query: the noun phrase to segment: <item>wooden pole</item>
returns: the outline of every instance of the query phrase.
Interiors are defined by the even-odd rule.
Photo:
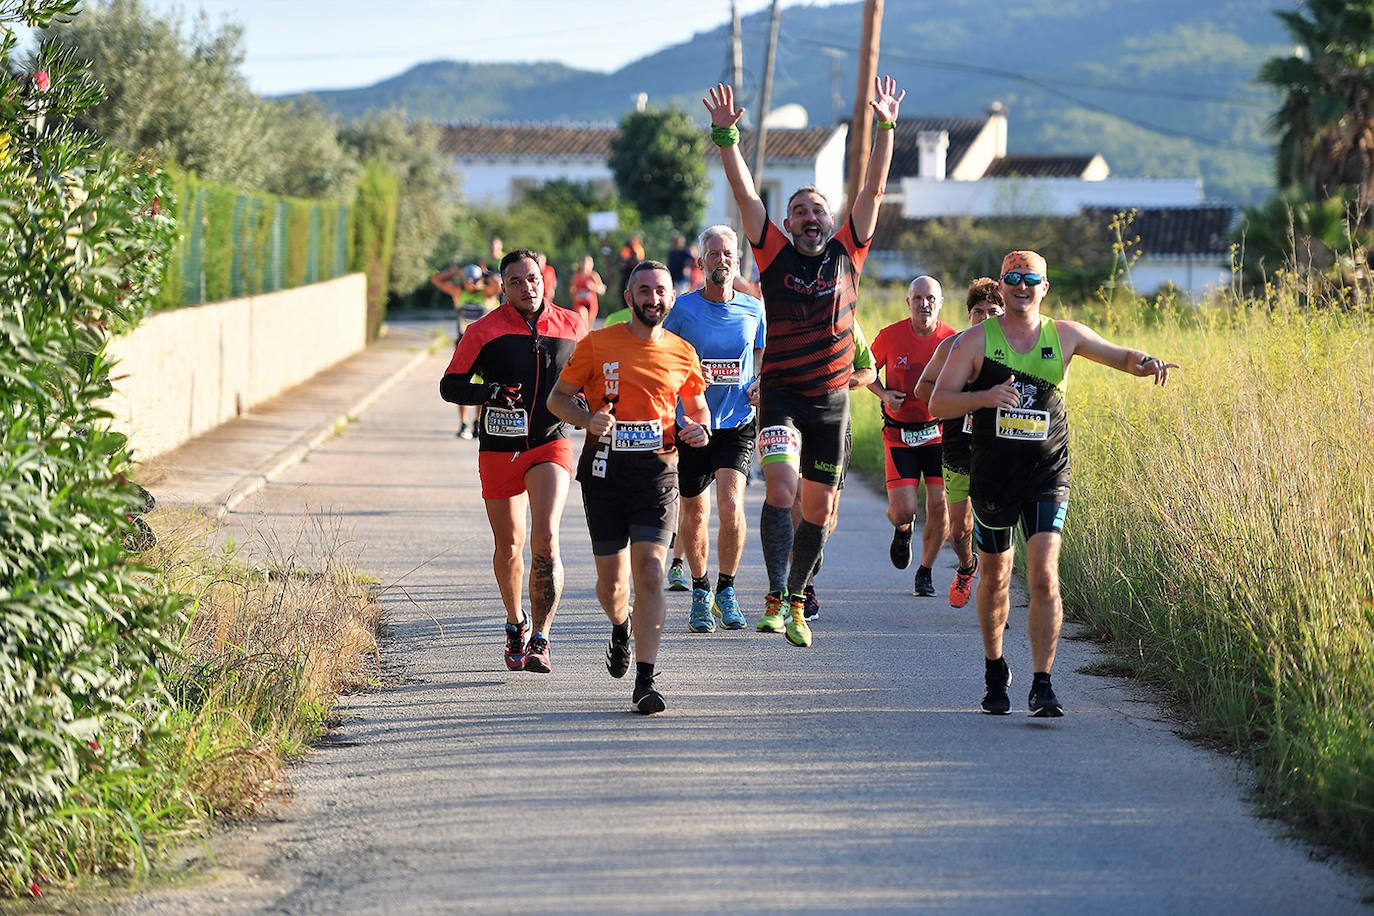
[[[752,170],[756,189],[762,197],[761,191],[764,168],[767,129],[766,118],[770,106],[775,55],[780,21],[780,0],[772,0],[769,41],[767,46],[764,71],[764,79],[757,116],[757,143]],[[742,276],[752,281],[752,247],[746,244],[740,270]]]
[[[873,80],[877,72],[883,5],[883,0],[865,0],[863,25],[858,57],[857,85],[848,145],[849,161],[847,177],[845,211],[849,210],[863,182],[866,166],[871,152],[872,110],[868,104],[872,91]]]
[[[743,79],[742,27],[738,6],[738,0],[731,0],[730,71],[730,83],[737,95],[742,92]],[[742,220],[739,214],[738,206],[733,197],[727,190],[726,195],[726,222],[734,228],[739,235],[743,236]],[[750,250],[747,240],[743,246],[746,253]]]

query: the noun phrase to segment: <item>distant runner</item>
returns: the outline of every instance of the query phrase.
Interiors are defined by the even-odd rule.
[[[949,590],[949,603],[956,608],[962,608],[968,603],[977,569],[977,557],[972,544],[973,518],[968,499],[972,420],[969,415],[942,420],[942,442],[941,449],[950,540],[959,563]],[[998,281],[985,277],[975,280],[970,286],[966,301],[970,326],[976,326],[988,318],[1001,316],[1004,310]],[[941,341],[916,386],[915,396],[928,402],[936,381],[958,336]]]
[[[770,587],[757,630],[782,633],[793,646],[810,647],[813,637],[806,622],[804,589],[824,548],[842,470],[844,431],[849,407],[848,384],[853,362],[853,329],[858,281],[875,227],[893,150],[892,134],[902,97],[892,79],[875,80],[875,96],[869,103],[877,117],[877,133],[863,186],[856,194],[848,221],[837,231],[825,196],[816,187],[802,187],[788,199],[781,231],[770,220],[738,146],[741,109],[735,109],[733,88],[719,83],[702,102],[711,114],[712,134],[758,264],[768,323],[767,345],[762,368],[759,413],[759,445],[767,489],[759,528]],[[800,485],[803,519],[793,536],[790,509]],[[783,594],[788,597],[790,614],[784,622]]]
[[[970,492],[982,575],[978,586],[977,605],[986,659],[984,713],[1009,714],[1011,672],[1003,656],[1003,634],[1009,611],[1009,588],[1012,565],[1012,526],[1020,524],[1027,540],[1026,566],[1030,603],[1027,619],[1034,673],[1027,703],[1032,717],[1059,717],[1065,712],[1050,683],[1062,618],[1058,570],[1061,534],[1069,497],[1068,429],[1064,398],[1068,365],[1075,354],[1138,377],[1151,377],[1162,387],[1176,364],[1110,343],[1080,323],[1041,316],[1039,308],[1049,288],[1045,258],[1032,251],[1012,251],[1003,260],[1000,289],[1007,311],[996,321],[986,321],[960,335],[936,383],[930,407],[937,416],[952,418],[973,413]]]
[[[702,289],[680,295],[662,326],[692,344],[700,357],[707,385],[706,398],[710,412],[711,436],[704,448],[679,445],[679,476],[681,499],[680,540],[692,573],[692,600],[687,627],[693,632],[708,633],[715,630],[714,614],[728,630],[742,629],[748,624],[737,600],[734,581],[742,554],[746,527],[743,498],[746,478],[753,459],[757,429],[754,404],[757,397],[757,367],[764,348],[766,328],[763,303],[733,288],[737,267],[738,238],[730,227],[716,224],[703,231],[698,240],[705,285]],[[713,592],[708,574],[710,504],[707,490],[714,481],[719,518],[718,575]],[[683,409],[678,407],[678,423],[683,423]]]
[[[549,409],[565,420],[588,429],[578,471],[597,572],[597,596],[613,626],[605,659],[611,677],[622,678],[629,670],[631,624],[637,665],[632,704],[635,711],[651,715],[667,708],[662,694],[654,687],[655,669],[665,612],[663,562],[678,525],[678,456],[674,434],[675,404],[681,399],[686,421],[678,433],[683,443],[702,448],[708,443],[710,418],[704,394],[706,388],[697,354],[688,343],[661,326],[674,304],[673,282],[665,265],[645,260],[628,272],[626,298],[633,310],[630,322],[592,332],[578,345],[548,399]],[[573,399],[580,389],[595,410],[590,412]],[[629,612],[630,579],[633,577],[634,613]]]
[[[442,398],[455,404],[483,405],[478,422],[478,464],[482,492],[495,543],[493,567],[507,616],[505,662],[509,669],[548,673],[551,669],[549,634],[562,590],[563,569],[559,553],[558,530],[569,486],[573,453],[566,426],[546,408],[546,400],[561,369],[586,332],[576,314],[547,304],[536,253],[522,247],[505,255],[500,264],[505,303],[471,324],[461,338],[439,386]],[[529,592],[533,623],[520,609],[527,508],[532,516]],[[473,383],[473,374],[481,374],[483,383]]]
[[[926,516],[923,528],[921,563],[914,577],[913,595],[926,597],[935,595],[931,572],[948,532],[941,451],[941,424],[915,392],[916,384],[937,345],[957,332],[937,318],[944,298],[938,281],[925,275],[912,280],[906,297],[910,316],[881,329],[873,342],[875,366],[883,372],[884,380],[867,385],[882,401],[883,433],[889,521],[895,526],[888,555],[897,569],[907,569],[911,559],[912,528],[919,503],[919,488],[923,478],[926,489]]]

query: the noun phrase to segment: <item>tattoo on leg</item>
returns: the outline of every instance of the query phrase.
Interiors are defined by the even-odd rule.
[[[532,558],[530,578],[530,602],[535,631],[543,631],[547,621],[553,614],[557,607],[563,583],[563,566],[550,554],[535,554]]]

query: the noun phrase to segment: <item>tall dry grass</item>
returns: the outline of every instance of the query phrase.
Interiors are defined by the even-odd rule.
[[[69,803],[24,838],[30,871],[24,883],[67,885],[100,874],[136,875],[146,872],[168,844],[203,830],[213,819],[252,815],[268,798],[288,791],[284,765],[323,729],[329,709],[341,692],[367,684],[380,673],[376,634],[380,613],[370,582],[347,563],[341,534],[322,521],[289,544],[264,536],[245,548],[224,543],[207,524],[193,516],[173,516],[160,510],[150,519],[159,536],[158,546],[141,557],[166,588],[193,597],[179,638],[180,654],[154,662],[164,667],[169,687],[165,702],[109,730],[100,740],[133,746],[142,764],[133,768],[106,769],[98,745]]]
[[[1142,307],[1113,321],[1117,335],[1184,365],[1167,391],[1088,363],[1075,362],[1070,380],[1073,486],[1061,571],[1067,612],[1112,636],[1141,674],[1176,691],[1203,728],[1250,752],[1268,805],[1366,859],[1374,857],[1374,398],[1373,330],[1368,313],[1303,309],[1278,301],[1263,306],[1235,304],[1203,312]]]
[[[1135,297],[1123,289],[1075,311],[1050,298],[1046,313],[1084,321],[1114,341],[1183,363],[1166,390],[1084,360],[1075,360],[1068,375],[1073,483],[1061,565],[1066,614],[1111,638],[1117,652],[1137,675],[1168,689],[1201,732],[1221,739],[1253,761],[1263,806],[1366,861],[1374,860],[1374,359],[1374,314],[1329,303],[1289,277],[1260,301],[1243,300],[1234,290],[1199,308],[1165,297]],[[855,465],[881,487],[880,419],[874,397],[854,394]],[[870,335],[906,314],[898,292],[885,289],[866,300],[860,317]],[[959,299],[950,298],[941,317],[962,328]]]

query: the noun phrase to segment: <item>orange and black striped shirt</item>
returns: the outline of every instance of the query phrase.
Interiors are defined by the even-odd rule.
[[[854,352],[853,327],[859,277],[868,251],[868,243],[856,244],[850,222],[846,221],[820,254],[812,256],[799,252],[785,234],[769,220],[760,243],[752,245],[758,265],[767,321],[767,346],[764,351],[760,383],[811,397],[846,388],[852,371]]]

